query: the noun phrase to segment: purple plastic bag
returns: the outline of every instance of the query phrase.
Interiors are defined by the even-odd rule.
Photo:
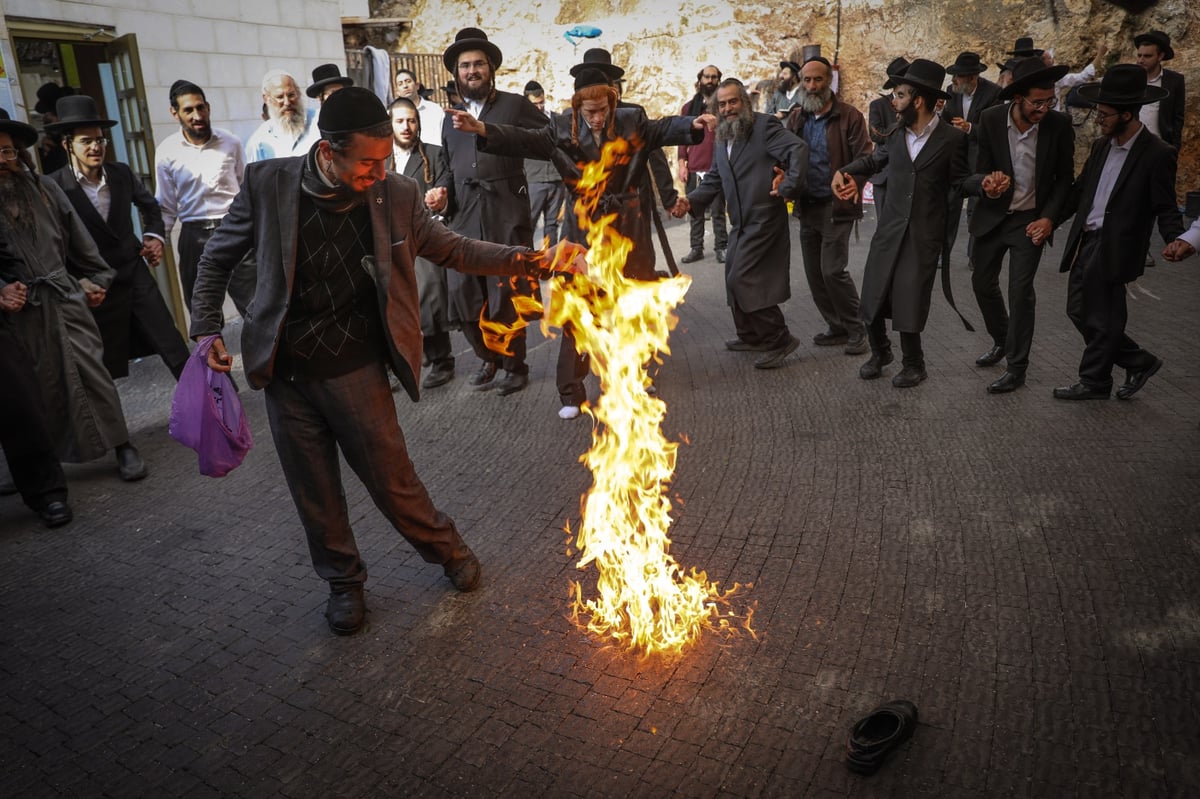
[[[197,452],[200,472],[207,476],[222,477],[240,464],[253,444],[248,422],[228,373],[214,371],[207,364],[207,356],[216,335],[202,339],[191,355],[180,377],[173,399],[169,420],[169,434],[176,440]]]

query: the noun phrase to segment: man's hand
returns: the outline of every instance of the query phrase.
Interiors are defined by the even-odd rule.
[[[1098,74],[1103,68],[1105,59],[1109,51],[1106,44],[1102,43],[1098,49],[1096,57],[1093,59],[1092,64]]]
[[[452,124],[454,129],[486,137],[486,128],[485,124],[473,117],[469,112],[455,109],[450,109],[446,111],[452,116]]]
[[[140,254],[151,267],[157,266],[161,260],[163,252],[163,242],[155,237],[147,235],[143,239],[143,247]]]
[[[1035,245],[1041,245],[1050,235],[1053,229],[1052,219],[1043,217],[1031,222],[1026,229],[1026,234]]]
[[[231,371],[234,357],[227,352],[222,338],[218,336],[212,343],[212,346],[207,355],[207,365],[214,371],[227,373]]]
[[[677,163],[677,175],[679,180],[686,185],[688,176],[687,160],[679,159]]]
[[[577,243],[561,239],[554,247],[529,253],[526,257],[531,266],[529,273],[539,279],[548,279],[557,273],[574,274],[587,274],[586,256],[587,248]]]
[[[954,117],[951,121],[952,125],[966,133],[969,133],[972,127],[971,123],[967,122],[963,117]]]
[[[101,305],[106,296],[106,290],[85,277],[80,279],[80,285],[86,296],[86,301],[88,306],[93,308]]]
[[[19,312],[26,302],[27,298],[27,287],[22,283],[18,281],[6,285],[0,289],[0,310],[7,312]]]
[[[430,212],[435,213],[441,213],[447,207],[448,201],[448,195],[446,187],[436,187],[428,190],[425,195],[425,203]]]
[[[1011,179],[1004,173],[1000,171],[995,171],[983,177],[982,184],[982,188],[987,196],[992,199],[997,199],[1003,195],[1008,189],[1011,184]]]
[[[697,130],[701,130],[706,128],[711,131],[716,129],[718,120],[716,116],[709,113],[698,115],[693,121],[692,128]]]
[[[785,171],[778,166],[773,166],[773,176],[771,189],[769,193],[771,197],[779,197],[778,189],[785,177]]]
[[[682,196],[677,199],[674,205],[670,210],[671,215],[675,218],[681,218],[690,213],[691,206],[689,201],[686,197]]]
[[[1189,257],[1197,251],[1191,244],[1182,239],[1178,239],[1167,244],[1162,253],[1165,260],[1176,262]]]
[[[831,188],[836,198],[845,201],[853,201],[857,198],[858,192],[857,184],[852,177],[842,171],[838,171],[834,173],[831,183]]]

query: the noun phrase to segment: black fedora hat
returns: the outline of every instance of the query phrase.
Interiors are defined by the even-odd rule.
[[[1174,52],[1170,42],[1170,36],[1165,32],[1158,30],[1153,30],[1139,35],[1134,38],[1135,47],[1140,47],[1145,44],[1155,44],[1163,54],[1162,60],[1171,60],[1174,56]]]
[[[1139,106],[1156,102],[1168,96],[1168,91],[1156,86],[1149,86],[1145,69],[1135,64],[1118,64],[1108,69],[1100,82],[1089,83],[1078,87],[1081,98],[1091,103],[1115,106]]]
[[[788,60],[786,61],[780,61],[779,64],[780,69],[787,68],[791,70],[799,78],[802,69],[801,65],[795,61]]]
[[[577,77],[582,70],[590,68],[599,70],[603,73],[612,81],[620,80],[625,72],[623,68],[612,64],[611,54],[604,48],[591,48],[585,51],[582,62],[571,67],[570,72],[571,77]]]
[[[1041,56],[1045,50],[1033,47],[1033,37],[1017,37],[1013,50],[1009,51],[1007,54],[1013,56],[1020,57]]]
[[[460,95],[456,84],[454,80],[450,80],[442,87],[442,91],[448,95]]]
[[[979,54],[968,51],[964,51],[958,55],[954,63],[945,68],[945,72],[950,75],[956,76],[963,75],[975,75],[986,71],[987,67],[981,60]]]
[[[310,98],[316,98],[321,94],[325,87],[332,85],[353,86],[353,81],[350,77],[342,76],[338,64],[329,63],[320,65],[312,70],[312,83],[306,88],[306,95]]]
[[[941,99],[949,99],[950,95],[942,87],[945,81],[946,69],[935,62],[925,59],[914,59],[903,72],[889,73],[889,82],[894,85],[901,84],[907,84],[930,91],[937,97]]]
[[[85,95],[69,95],[60,98],[57,102],[55,110],[58,121],[44,125],[46,133],[59,134],[71,131],[78,128],[95,126],[106,130],[116,125],[117,121],[103,118],[98,111],[95,101],[92,97]]]
[[[502,62],[502,54],[499,48],[488,40],[487,34],[477,28],[463,28],[456,34],[454,43],[447,48],[443,55],[443,62],[448,71],[456,73],[457,58],[463,51],[478,50],[485,52],[492,63],[493,68],[498,68]]]
[[[1000,91],[999,98],[1006,101],[1019,94],[1023,96],[1027,90],[1037,84],[1047,82],[1054,84],[1070,71],[1068,65],[1057,65],[1047,68],[1039,57],[1026,57],[1018,60],[1017,64],[1012,68],[1013,74],[1011,83]]]
[[[1021,57],[1009,57],[1004,63],[996,65],[1000,72],[1012,71],[1015,67],[1022,59]]]
[[[62,86],[52,82],[48,82],[39,87],[36,92],[37,100],[34,111],[40,115],[54,110],[59,98],[75,94],[75,89],[68,86]]]
[[[16,120],[6,119],[0,119],[0,133],[8,133],[12,138],[17,149],[25,149],[35,145],[38,138],[38,131],[30,125]]]
[[[894,82],[891,76],[894,74],[903,74],[908,67],[910,63],[907,59],[901,56],[894,59],[889,63],[885,71],[889,78],[883,85],[883,90],[891,90],[894,86]]]

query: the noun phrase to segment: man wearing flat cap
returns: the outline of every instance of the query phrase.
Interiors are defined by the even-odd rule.
[[[1169,34],[1162,31],[1153,30],[1135,37],[1134,42],[1137,49],[1137,63],[1146,70],[1148,86],[1163,89],[1167,93],[1160,99],[1142,106],[1140,112],[1140,120],[1150,132],[1179,149],[1182,142],[1182,131],[1185,114],[1185,79],[1182,74],[1165,68],[1163,62],[1173,59],[1174,55]]]
[[[330,63],[320,65],[312,70],[312,81],[305,91],[306,95],[310,98],[318,100],[319,104],[323,104],[332,94],[339,90],[353,85],[353,79],[341,75],[340,69],[337,64]]]
[[[1114,365],[1126,369],[1126,380],[1116,391],[1117,399],[1130,400],[1161,367],[1164,361],[1141,347],[1127,333],[1126,284],[1136,281],[1144,273],[1145,257],[1155,220],[1164,241],[1172,242],[1184,232],[1175,194],[1177,150],[1148,130],[1138,117],[1141,106],[1165,99],[1167,90],[1148,85],[1145,68],[1132,64],[1118,64],[1108,70],[1101,82],[1080,86],[1079,93],[1093,104],[1102,137],[1096,141],[1067,201],[1067,213],[1075,212],[1059,271],[1068,272],[1067,315],[1082,335],[1085,344],[1075,384],[1054,389],[1053,397],[1064,400],[1108,399],[1112,391]]]
[[[478,151],[474,135],[455,129],[448,116],[443,123],[443,154],[448,168],[437,181],[431,197],[433,211],[445,215],[451,230],[474,239],[528,247],[533,243],[533,226],[523,159],[518,156],[500,155]],[[481,364],[467,380],[474,389],[506,396],[526,388],[529,381],[526,359],[526,328],[516,309],[514,296],[540,296],[536,282],[450,273],[448,277],[452,322],[458,323]],[[495,89],[495,72],[502,63],[502,52],[478,28],[463,28],[443,54],[443,64],[454,77],[464,103],[457,107],[477,119],[535,129],[550,125],[550,120],[521,95]],[[499,341],[486,339],[482,325],[507,331]]]
[[[974,362],[986,368],[1006,359],[1006,372],[986,387],[989,394],[1006,393],[1024,385],[1034,330],[1035,297],[1034,282],[1043,249],[1057,220],[1063,217],[1073,175],[1074,135],[1070,117],[1055,110],[1055,84],[1068,70],[1067,65],[1046,68],[1040,58],[1031,56],[1019,59],[1013,68],[1013,81],[1000,92],[1001,100],[1010,102],[984,110],[977,125],[978,157],[976,172],[964,185],[964,193],[980,198],[969,228],[976,241],[972,286],[993,346]],[[1009,255],[1008,310],[998,280],[1006,251]]]
[[[386,374],[389,367],[415,401],[422,358],[421,322],[414,262],[418,255],[449,269],[535,280],[544,274],[546,259],[524,247],[493,244],[459,236],[431,217],[416,182],[384,170],[393,152],[393,124],[381,101],[368,89],[349,87],[331,96],[317,117],[321,137],[305,155],[264,161],[247,166],[243,188],[203,253],[193,299],[191,335],[197,339],[222,332],[221,305],[229,275],[250,248],[255,249],[258,278],[254,307],[242,329],[242,357],[249,385],[264,390],[270,427],[282,469],[307,536],[314,568],[331,588],[325,617],[334,633],[348,635],[361,628],[365,614],[363,589],[368,570],[357,548],[339,475],[339,449],[390,523],[428,562],[440,564],[456,589],[470,592],[480,583],[480,564],[451,519],[435,507],[409,459]],[[218,337],[208,358],[211,368],[228,372],[233,360]]]
[[[776,88],[763,111],[781,120],[785,119],[795,105],[799,103],[801,87],[800,85],[801,65],[795,61],[788,60],[779,62],[779,69]]]

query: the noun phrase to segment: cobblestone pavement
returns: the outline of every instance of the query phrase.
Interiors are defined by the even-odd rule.
[[[672,555],[723,584],[752,584],[733,601],[736,611],[753,607],[756,637],[707,635],[677,658],[638,658],[585,635],[566,618],[569,583],[595,575],[575,570],[563,526],[576,523],[588,476],[578,459],[590,442],[589,420],[559,421],[553,377],[556,341],[532,347],[530,389],[506,398],[471,391],[464,380],[475,360],[464,353],[455,382],[397,407],[414,458],[437,503],[453,515],[486,567],[482,590],[462,596],[387,526],[354,477],[345,478],[352,517],[370,569],[368,626],[358,637],[334,638],[323,620],[324,586],[314,574],[267,430],[261,393],[243,392],[257,442],[243,466],[220,481],[198,476],[194,455],[166,435],[171,378],[157,360],[139,363],[121,387],[131,427],[152,471],[141,484],[121,484],[109,460],[68,468],[76,522],[55,532],[42,529],[15,496],[0,500],[0,675],[0,796],[471,796],[475,797],[1194,796],[1200,789],[1200,591],[1200,477],[1199,260],[1154,268],[1132,289],[1130,331],[1167,363],[1132,402],[1061,403],[1050,389],[1073,381],[1082,342],[1064,315],[1065,281],[1050,250],[1038,275],[1039,316],[1028,386],[1005,397],[983,392],[1000,371],[973,366],[988,337],[965,331],[938,295],[926,334],[929,380],[908,391],[856,377],[861,358],[809,344],[819,324],[793,243],[793,294],[784,312],[803,346],[784,369],[755,371],[751,355],[722,349],[732,332],[720,268],[710,256],[688,268],[695,277],[658,381],[671,439],[680,439]],[[915,701],[922,721],[909,742],[873,777],[852,776],[841,761],[846,733],[872,706],[897,697]],[[962,308],[978,323],[960,242],[952,280]],[[858,280],[874,220],[870,210],[851,255]],[[677,252],[686,251],[686,227],[669,228]]]

